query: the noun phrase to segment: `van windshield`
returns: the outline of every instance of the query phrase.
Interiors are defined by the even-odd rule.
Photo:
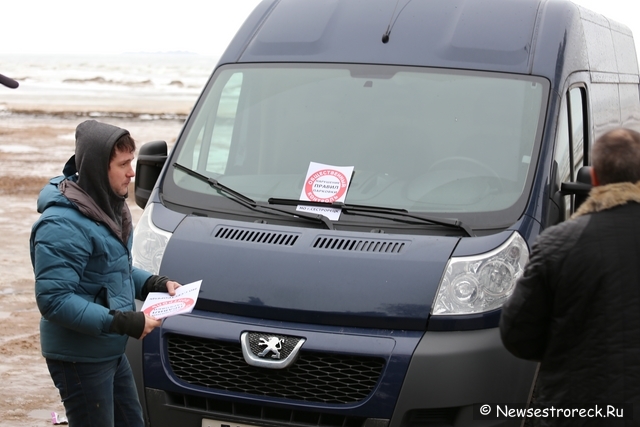
[[[265,203],[270,199],[300,199],[311,163],[354,168],[345,203],[394,208],[446,218],[460,218],[474,227],[493,228],[511,225],[522,214],[527,200],[541,133],[548,92],[548,81],[537,77],[406,67],[330,64],[236,65],[219,68],[205,90],[176,147],[171,160],[211,178],[256,201]],[[176,204],[211,209],[224,198],[216,190],[178,169],[170,169],[163,191],[165,199]]]

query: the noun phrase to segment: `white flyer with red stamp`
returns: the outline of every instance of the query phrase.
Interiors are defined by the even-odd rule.
[[[193,309],[198,298],[202,280],[200,280],[178,287],[176,290],[175,295],[171,296],[168,292],[150,292],[147,297],[141,309],[144,313],[157,319],[159,319],[180,314],[190,313]]]
[[[301,201],[307,201],[331,204],[335,202],[344,202],[350,183],[354,168],[353,166],[343,167],[322,164],[320,163],[310,162],[307,174],[300,198]],[[297,211],[321,214],[327,217],[331,220],[338,220],[342,209],[322,206],[304,205],[297,206]]]

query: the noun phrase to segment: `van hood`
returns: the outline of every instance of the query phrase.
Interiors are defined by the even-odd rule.
[[[202,285],[196,309],[250,317],[303,323],[388,329],[424,330],[438,286],[447,263],[460,237],[397,235],[373,235],[369,233],[321,230],[240,222],[210,218],[189,216],[185,218],[175,230],[165,250],[160,273],[185,283],[202,279]]]

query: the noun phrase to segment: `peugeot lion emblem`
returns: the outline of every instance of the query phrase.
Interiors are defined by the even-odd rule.
[[[280,359],[281,357],[280,351],[282,347],[282,345],[285,341],[284,339],[272,336],[266,339],[261,337],[259,345],[266,347],[263,351],[258,354],[258,357],[264,358],[270,353],[272,353],[271,357],[274,359]]]
[[[297,359],[299,350],[305,341],[305,338],[288,336],[258,332],[243,332],[241,336],[241,345],[244,358],[249,365],[272,369],[282,369],[291,365]]]

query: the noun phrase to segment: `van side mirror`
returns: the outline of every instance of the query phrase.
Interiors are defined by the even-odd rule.
[[[564,195],[575,195],[574,203],[576,210],[588,197],[589,193],[592,188],[591,175],[590,171],[592,166],[583,166],[578,171],[576,177],[576,182],[564,182],[561,186],[561,193]]]
[[[136,164],[136,174],[134,187],[135,189],[135,201],[138,206],[144,209],[167,158],[167,145],[165,141],[153,141],[145,144],[140,148]]]

